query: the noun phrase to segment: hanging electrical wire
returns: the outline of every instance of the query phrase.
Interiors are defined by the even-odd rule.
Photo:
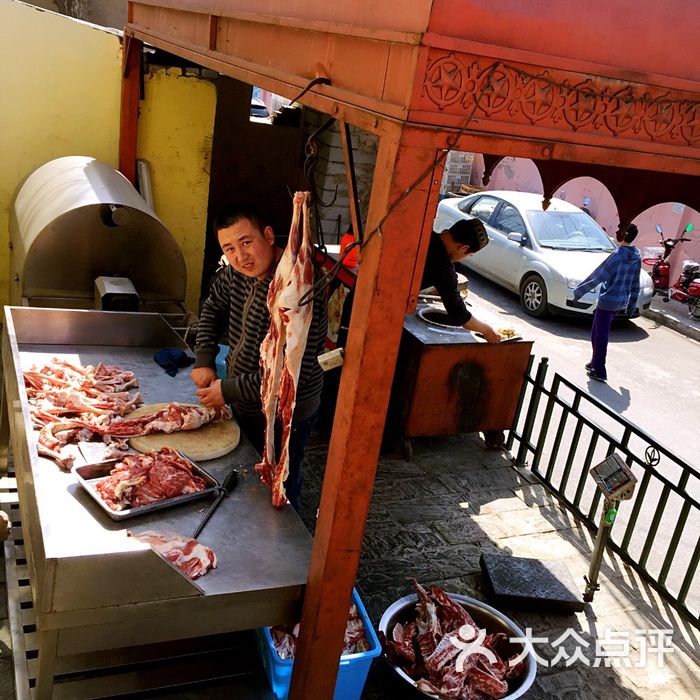
[[[500,71],[507,67],[524,81],[537,80],[558,88],[568,96],[579,95],[585,99],[610,97],[606,89],[602,92],[593,90],[590,85],[579,86],[557,81],[548,76],[532,74],[498,62],[489,68],[484,81],[484,86],[475,101],[471,111],[462,127],[447,138],[446,146],[435,159],[397,199],[389,207],[378,223],[366,234],[363,241],[356,241],[346,247],[334,265],[322,275],[312,288],[300,300],[300,305],[306,305],[327,288],[340,269],[346,257],[356,248],[364,249],[378,232],[381,237],[381,228],[390,215],[447,156],[467,129],[480,105],[482,99],[489,90],[493,90],[493,78]],[[628,95],[623,98],[624,103],[638,104],[648,106],[654,102],[647,93],[641,96]],[[667,100],[664,104],[689,106],[696,110],[700,104],[679,100]]]
[[[316,129],[307,139],[305,145],[304,177],[307,187],[307,191],[311,192],[311,200],[314,213],[314,220],[316,232],[316,238],[319,249],[326,255],[325,237],[322,227],[319,207],[329,207],[333,205],[337,197],[338,190],[337,185],[333,198],[330,203],[325,203],[319,195],[314,176],[318,158],[318,145],[316,141],[317,137],[331,126],[334,122],[335,118],[329,118],[326,122]],[[331,86],[331,79],[322,75],[309,81],[302,91],[291,100],[291,104],[296,102],[315,86],[322,85]],[[293,197],[291,190],[287,188],[291,197]]]
[[[336,120],[333,118],[329,118],[308,137],[305,144],[304,178],[306,183],[307,189],[311,194],[311,202],[313,210],[317,244],[319,249],[326,255],[325,237],[322,226],[320,212],[320,207],[326,208],[332,206],[335,202],[337,197],[338,189],[337,184],[332,200],[328,203],[324,202],[319,195],[315,179],[315,169],[318,162],[318,154],[319,150],[317,140],[318,136],[331,127]]]
[[[330,78],[324,76],[320,76],[311,80],[302,90],[302,91],[291,100],[291,104],[296,102],[304,95],[310,90],[314,87],[318,85],[325,85],[329,86],[332,84]]]

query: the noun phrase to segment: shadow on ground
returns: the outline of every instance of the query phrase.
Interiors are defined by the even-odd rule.
[[[591,534],[527,470],[515,468],[506,454],[486,451],[477,434],[416,440],[411,461],[395,457],[381,456],[358,569],[357,587],[375,627],[385,609],[397,599],[411,592],[411,579],[441,585],[448,591],[488,601],[488,594],[478,561],[482,552],[510,553],[517,556],[564,561],[583,591],[592,545]],[[625,565],[606,556],[601,577],[603,588],[582,613],[563,615],[541,610],[501,610],[521,627],[546,640],[534,647],[545,662],[538,665],[538,679],[526,698],[624,698],[691,697],[699,677],[693,658],[692,629]],[[631,634],[636,629],[662,629],[674,629],[675,652],[673,662],[657,672],[651,667],[635,668],[636,658],[628,659],[631,668],[593,666],[595,650],[608,643],[611,630]],[[326,457],[326,445],[317,443],[308,446],[301,517],[313,533]],[[381,658],[374,663],[362,698],[369,700],[425,697],[406,685]],[[577,651],[587,657],[587,663],[576,658]]]

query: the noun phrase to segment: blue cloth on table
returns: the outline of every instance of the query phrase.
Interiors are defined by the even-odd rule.
[[[195,358],[188,355],[182,350],[175,348],[167,348],[158,351],[154,354],[153,358],[156,363],[163,367],[168,375],[174,377],[178,372],[179,368],[187,367],[195,362]]]

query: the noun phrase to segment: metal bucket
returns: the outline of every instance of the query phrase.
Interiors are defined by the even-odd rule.
[[[504,632],[510,638],[525,639],[525,634],[512,620],[494,608],[478,600],[458,594],[448,593],[450,598],[464,607],[479,627],[486,629],[487,633]],[[381,617],[378,629],[387,639],[391,639],[391,633],[396,623],[404,623],[411,619],[419,597],[415,593],[399,599],[390,605]],[[529,648],[526,657],[526,670],[524,676],[509,683],[509,693],[500,700],[514,700],[525,695],[534,682],[537,669],[536,659],[533,650]],[[416,683],[401,667],[394,663],[385,655],[387,662],[400,678],[426,697],[436,698],[441,697],[416,688]],[[523,653],[523,642],[511,642],[510,654]]]

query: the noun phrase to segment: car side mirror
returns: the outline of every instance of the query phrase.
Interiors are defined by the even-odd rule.
[[[526,238],[522,233],[512,232],[507,234],[507,239],[520,244],[521,245],[525,245]]]

